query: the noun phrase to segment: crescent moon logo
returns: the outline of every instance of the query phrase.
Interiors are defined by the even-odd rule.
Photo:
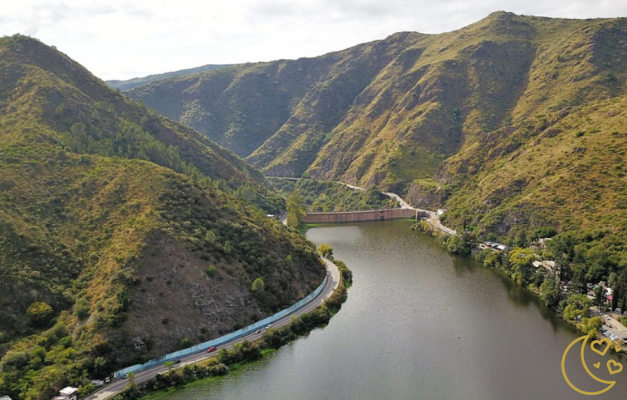
[[[599,378],[592,374],[585,361],[584,355],[585,347],[589,338],[588,336],[582,336],[571,343],[566,349],[563,355],[561,366],[563,375],[566,381],[571,388],[580,393],[586,395],[598,395],[606,392],[612,388],[616,383],[616,381],[607,381]],[[605,389],[595,392],[590,392],[584,391],[576,387],[569,379],[565,370],[565,360],[568,353],[573,346],[580,341],[583,341],[581,347],[581,358],[582,364],[588,374],[595,380],[601,383],[609,385]],[[619,373],[622,369],[622,365],[612,360],[608,362],[608,368],[611,374]],[[605,340],[592,342],[595,344],[601,344],[602,341],[608,341],[608,347],[601,353],[605,355],[605,351],[609,348],[609,343],[612,343],[607,339],[603,339]],[[620,369],[613,370],[609,365],[619,365]],[[593,346],[593,350],[600,354],[601,352],[597,350]]]

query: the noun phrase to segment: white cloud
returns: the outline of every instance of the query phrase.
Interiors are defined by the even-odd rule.
[[[20,33],[30,35],[58,48],[104,79],[123,79],[213,63],[233,63],[319,55],[364,42],[382,38],[399,31],[414,31],[434,33],[457,29],[483,18],[493,11],[504,10],[521,14],[571,18],[611,17],[627,15],[627,3],[623,0],[600,0],[592,6],[588,0],[558,0],[532,3],[527,0],[442,0],[437,2],[422,0],[233,0],[229,1],[167,0],[98,0],[87,2],[80,0],[23,0],[3,5],[0,27],[0,35]]]

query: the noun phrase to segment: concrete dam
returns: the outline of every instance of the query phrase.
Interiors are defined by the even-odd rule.
[[[339,212],[313,212],[305,214],[305,223],[323,223],[346,222],[373,221],[379,221],[395,219],[409,219],[429,218],[430,214],[426,211],[406,208],[397,208],[393,209],[373,210],[361,211]]]

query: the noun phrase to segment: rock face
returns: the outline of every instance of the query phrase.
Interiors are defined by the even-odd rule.
[[[407,201],[414,207],[431,210],[435,210],[444,207],[449,196],[450,196],[450,192],[442,186],[436,185],[431,182],[424,182],[416,181],[411,183],[406,196]]]

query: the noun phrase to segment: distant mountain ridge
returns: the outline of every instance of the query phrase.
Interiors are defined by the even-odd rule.
[[[113,88],[124,91],[159,80],[177,76],[181,76],[223,68],[231,67],[234,64],[209,64],[203,66],[164,73],[160,74],[154,74],[143,77],[139,77],[126,80],[107,80],[106,83]]]
[[[402,32],[381,40],[317,57],[240,66],[164,80],[130,90],[127,94],[163,114],[195,128],[246,159],[268,175],[336,180],[406,193],[415,206],[449,208],[448,222],[454,226],[466,221],[479,231],[510,235],[519,230],[550,224],[564,230],[591,227],[616,230],[627,219],[614,204],[622,191],[622,166],[625,161],[622,151],[627,72],[627,18],[578,20],[523,16],[498,11],[484,19],[459,30],[436,35]],[[612,215],[600,221],[600,206]],[[584,170],[594,180],[584,179]],[[572,184],[582,189],[573,193]]]

